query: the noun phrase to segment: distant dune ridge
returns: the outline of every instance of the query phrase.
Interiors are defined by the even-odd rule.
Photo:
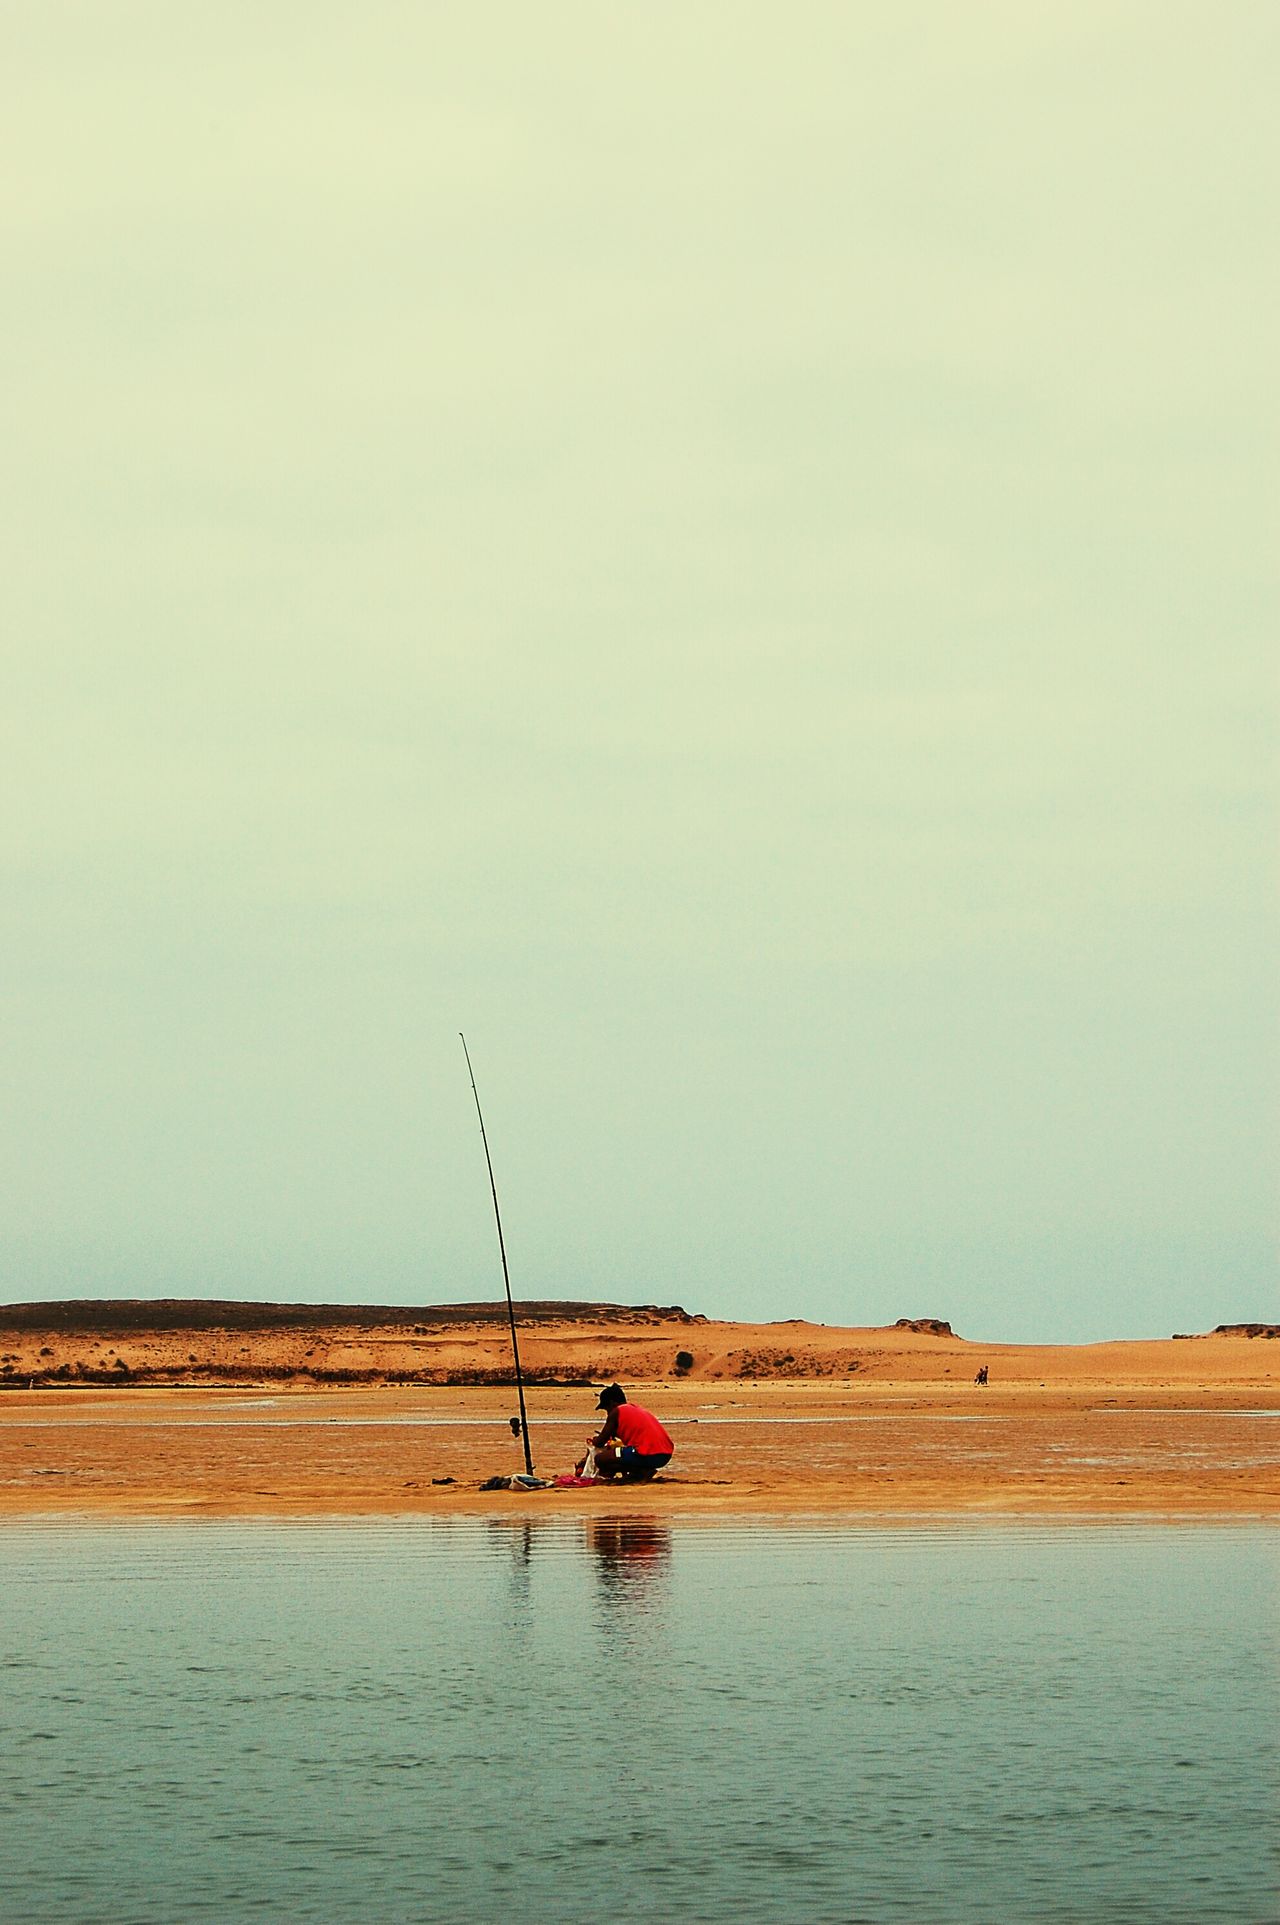
[[[513,1378],[505,1302],[401,1306],[268,1303],[188,1299],[84,1300],[0,1305],[0,1388],[274,1384],[299,1389],[327,1385],[505,1385]],[[1103,1355],[1140,1374],[1199,1374],[1182,1338],[1093,1346],[972,1344],[937,1317],[905,1317],[889,1328],[840,1327],[793,1321],[752,1324],[715,1321],[679,1307],[531,1299],[517,1304],[522,1364],[531,1384],[573,1386],[602,1381],[764,1380],[962,1382],[984,1361],[1005,1381],[1044,1382],[1102,1367]],[[1208,1339],[1241,1342],[1280,1335],[1280,1325],[1244,1323],[1219,1327]],[[1184,1361],[1169,1360],[1174,1344]]]

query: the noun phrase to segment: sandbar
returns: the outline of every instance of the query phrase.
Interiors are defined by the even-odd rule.
[[[972,1344],[947,1332],[711,1323],[583,1329],[580,1320],[541,1327],[526,1366],[543,1379],[587,1356],[596,1382],[617,1377],[670,1427],[677,1446],[670,1468],[650,1485],[482,1491],[485,1480],[523,1469],[522,1449],[509,1430],[515,1391],[499,1383],[378,1382],[320,1386],[254,1374],[273,1350],[255,1339],[236,1345],[236,1381],[13,1387],[0,1396],[0,1517],[344,1517],[501,1514],[936,1516],[1275,1518],[1280,1515],[1280,1343],[1229,1335],[1076,1346]],[[598,1419],[591,1382],[537,1382],[527,1392],[535,1468],[546,1477],[568,1471]],[[671,1367],[682,1346],[695,1362],[678,1374]],[[990,1382],[973,1382],[983,1363]]]

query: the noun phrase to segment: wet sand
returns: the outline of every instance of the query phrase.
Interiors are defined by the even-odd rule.
[[[985,1346],[896,1332],[816,1332],[817,1326],[711,1326],[744,1339],[729,1349],[777,1347],[780,1329],[805,1333],[809,1359],[859,1349],[866,1360],[849,1378],[779,1376],[763,1380],[729,1376],[709,1373],[646,1383],[627,1378],[630,1395],[665,1418],[678,1446],[670,1468],[649,1486],[481,1492],[483,1479],[523,1469],[522,1454],[506,1423],[516,1401],[506,1389],[414,1385],[315,1390],[272,1386],[11,1390],[0,1399],[0,1516],[313,1516],[595,1513],[829,1515],[957,1514],[1277,1517],[1280,1513],[1280,1343],[1229,1338],[1073,1347]],[[531,1389],[528,1399],[536,1466],[544,1476],[567,1471],[598,1419],[589,1387]],[[971,1379],[985,1360],[993,1381],[983,1389]]]

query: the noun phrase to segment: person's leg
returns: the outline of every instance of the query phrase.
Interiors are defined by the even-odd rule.
[[[619,1453],[614,1446],[610,1445],[597,1449],[595,1457],[596,1473],[602,1477],[611,1478],[619,1474],[622,1468],[619,1461]]]
[[[621,1474],[624,1481],[651,1481],[658,1471],[670,1462],[670,1454],[641,1455],[633,1450],[624,1450]]]

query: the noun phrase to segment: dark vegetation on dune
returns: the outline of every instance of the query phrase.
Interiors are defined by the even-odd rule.
[[[238,1371],[232,1365],[201,1362],[185,1366],[116,1365],[104,1367],[77,1361],[15,1375],[0,1363],[0,1389],[22,1390],[31,1387],[65,1389],[152,1386],[169,1388],[204,1385],[215,1388],[258,1387],[271,1383],[340,1387],[347,1386],[514,1387],[514,1372],[509,1368],[424,1369],[416,1372],[332,1366],[255,1363]],[[523,1371],[523,1381],[530,1388],[572,1388],[597,1382],[591,1372],[570,1367],[555,1373]]]
[[[378,1330],[401,1329],[418,1335],[446,1328],[507,1322],[506,1302],[403,1306],[264,1303],[208,1299],[87,1299],[0,1305],[0,1332],[50,1331],[65,1334],[107,1335],[131,1332],[252,1332],[317,1329]],[[657,1321],[695,1324],[706,1320],[680,1308],[548,1300],[521,1300],[516,1307],[519,1324],[574,1322],[641,1324]]]

